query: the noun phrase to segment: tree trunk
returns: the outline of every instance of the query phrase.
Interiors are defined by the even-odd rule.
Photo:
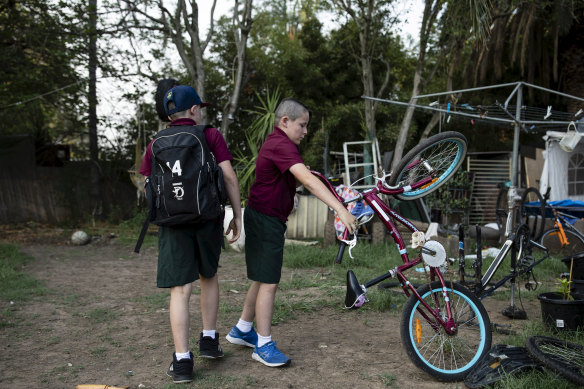
[[[90,195],[94,210],[94,215],[101,213],[101,203],[100,176],[98,148],[97,123],[97,115],[96,110],[97,104],[96,81],[96,70],[98,65],[97,58],[97,0],[89,0],[88,10],[89,22],[88,68],[89,75],[88,88],[88,119],[89,147],[91,164],[90,181]]]
[[[247,42],[252,23],[252,6],[253,0],[244,0],[245,2],[241,21],[239,18],[239,1],[235,0],[235,4],[233,12],[233,31],[235,43],[237,48],[236,69],[233,82],[234,86],[230,97],[227,103],[223,106],[222,117],[221,132],[226,142],[228,138],[228,130],[230,125],[239,106],[239,99],[243,83],[244,74],[245,70]]]
[[[403,119],[400,128],[394,151],[391,168],[392,169],[398,164],[402,157],[413,115],[415,109],[413,106],[418,102],[414,97],[419,95],[422,78],[422,72],[424,68],[427,45],[430,32],[438,10],[442,6],[439,0],[433,10],[433,0],[425,0],[425,6],[422,23],[420,31],[420,41],[418,57],[414,78],[411,97]]]

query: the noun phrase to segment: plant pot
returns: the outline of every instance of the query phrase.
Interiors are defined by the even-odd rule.
[[[581,295],[584,295],[584,280],[572,280],[572,284],[571,291],[573,293]]]
[[[569,257],[563,258],[562,261],[567,267],[569,272],[571,265],[571,261],[573,257],[572,276],[572,280],[584,280],[584,252],[581,252]]]
[[[547,293],[542,293],[537,297],[540,300],[543,323],[549,327],[558,330],[577,330],[579,326],[584,326],[584,295],[575,293],[571,294],[574,300],[564,300],[561,293],[555,292],[549,292]]]

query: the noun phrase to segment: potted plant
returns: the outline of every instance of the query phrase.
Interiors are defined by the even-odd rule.
[[[572,280],[572,273],[570,272],[568,278],[561,278],[557,279],[556,292],[541,293],[538,297],[540,301],[543,322],[548,326],[560,330],[575,330],[584,325],[584,295],[572,292],[571,288]]]

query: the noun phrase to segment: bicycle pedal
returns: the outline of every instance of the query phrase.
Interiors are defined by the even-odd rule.
[[[532,291],[537,289],[538,285],[538,283],[534,281],[528,281],[525,285],[526,290]]]

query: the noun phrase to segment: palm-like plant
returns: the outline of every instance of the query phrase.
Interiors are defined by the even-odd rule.
[[[243,203],[246,204],[250,188],[255,178],[255,163],[258,155],[259,149],[273,129],[274,123],[274,116],[275,110],[280,99],[280,93],[278,88],[271,94],[268,88],[265,100],[256,92],[260,105],[256,109],[249,112],[258,116],[253,122],[246,132],[247,150],[238,149],[235,153],[235,160],[237,168],[240,191],[243,199]]]

